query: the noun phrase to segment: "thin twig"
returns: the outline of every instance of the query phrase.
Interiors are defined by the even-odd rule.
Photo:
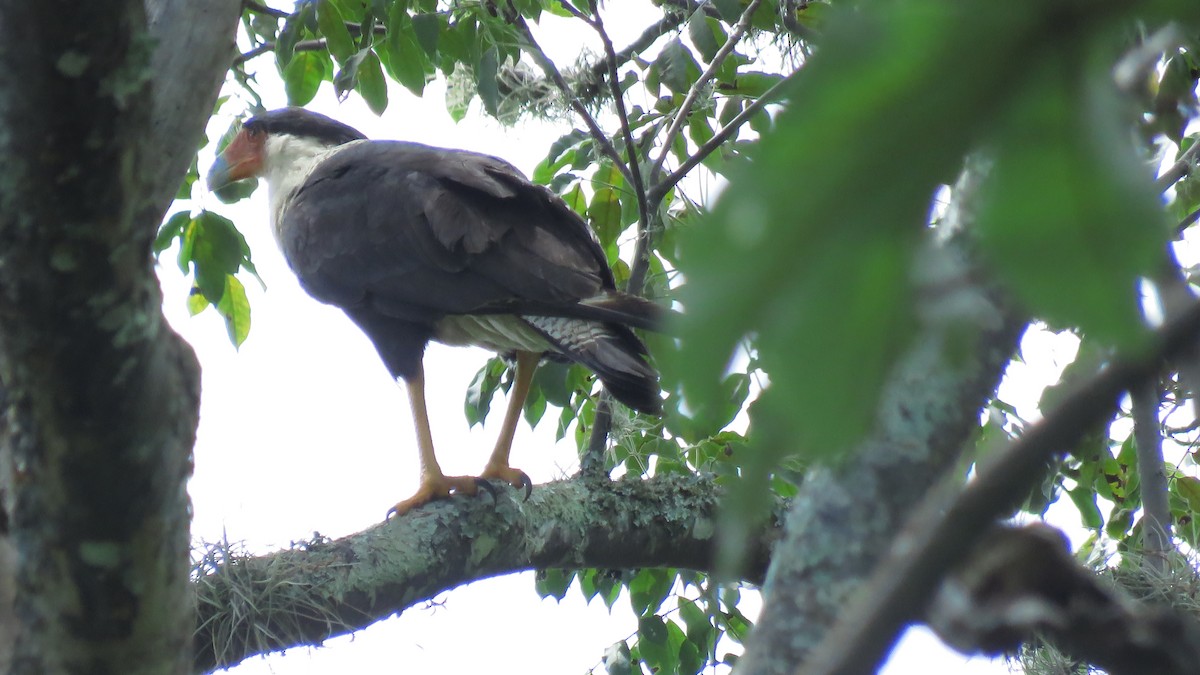
[[[959,474],[948,475],[911,515],[885,560],[881,561],[871,579],[859,591],[803,669],[803,675],[829,675],[835,673],[874,672],[906,624],[921,616],[947,570],[958,562],[990,529],[986,526],[1009,513],[1027,495],[1031,485],[1042,479],[1046,457],[1075,446],[1084,435],[1106,421],[1116,408],[1120,394],[1156,375],[1163,362],[1194,346],[1200,333],[1200,302],[1194,302],[1176,318],[1155,331],[1155,341],[1142,359],[1119,359],[1080,387],[1040,422],[1032,426],[1009,446],[948,505],[946,496],[962,481]]]
[[[265,42],[263,44],[237,56],[234,60],[232,65],[235,66],[243,64],[250,60],[269,52],[274,51],[276,47],[276,42]],[[319,39],[307,40],[296,43],[293,50],[297,52],[312,51],[322,51],[327,49],[326,41],[323,37]]]
[[[570,106],[585,123],[593,140],[601,149],[602,153],[612,159],[627,181],[632,184],[632,178],[622,158],[591,114],[580,101],[555,65],[547,56],[534,37],[524,17],[516,13],[511,22],[517,27],[526,42],[525,49],[548,77],[552,80],[567,100]]]
[[[796,71],[773,85],[758,98],[748,105],[726,125],[715,133],[713,137],[690,156],[674,171],[651,186],[649,193],[650,204],[655,204],[665,197],[666,193],[688,174],[692,169],[724,144],[744,124],[773,100],[796,76],[801,71]]]
[[[647,187],[641,172],[641,161],[634,141],[623,94],[620,85],[615,48],[604,26],[596,0],[589,0],[589,7],[593,16],[592,25],[602,41],[609,65],[608,80],[614,100],[614,104],[627,152],[628,171],[638,208],[637,242],[629,280],[625,291],[636,296],[641,294],[649,261],[649,245],[652,229],[651,212],[647,198]]]
[[[664,137],[661,151],[651,166],[649,173],[653,178],[659,173],[675,139],[686,123],[691,111],[701,92],[711,80],[726,59],[750,28],[752,17],[762,0],[751,0],[743,12],[737,24],[722,46],[714,56],[708,67],[689,89]]]
[[[284,10],[280,10],[269,7],[253,0],[243,0],[243,7],[248,10],[256,13],[268,15],[280,19],[285,19],[291,15]]]

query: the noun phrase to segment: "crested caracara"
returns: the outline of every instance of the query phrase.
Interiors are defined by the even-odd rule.
[[[584,221],[551,191],[533,184],[509,163],[491,156],[398,141],[372,141],[353,128],[316,113],[290,107],[249,118],[212,167],[207,180],[213,190],[237,180],[263,176],[268,182],[272,233],[303,288],[317,300],[340,307],[369,337],[392,376],[405,381],[416,429],[422,482],[415,496],[397,503],[390,513],[399,514],[455,491],[473,495],[489,478],[530,490],[529,477],[508,465],[514,430],[537,364],[545,356],[565,358],[590,368],[614,398],[640,412],[659,413],[661,405],[657,374],[648,362],[646,348],[630,327],[652,328],[657,320],[657,305],[617,292],[603,252]],[[435,457],[424,395],[423,351],[430,339],[451,345],[474,345],[513,357],[516,365],[508,406],[496,446],[480,477],[444,476]]]

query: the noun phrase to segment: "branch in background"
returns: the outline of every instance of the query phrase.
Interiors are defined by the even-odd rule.
[[[1157,375],[1130,389],[1141,498],[1143,508],[1142,527],[1142,551],[1151,567],[1165,571],[1168,563],[1166,555],[1173,550],[1171,543],[1171,515],[1168,498],[1168,485],[1164,467],[1159,409],[1161,393]]]
[[[775,99],[779,94],[797,75],[801,71],[796,71],[775,84],[745,108],[686,160],[673,172],[655,183],[650,189],[649,198],[651,204],[656,204],[681,180],[697,165],[709,155],[717,150],[745,124],[752,117]]]
[[[253,0],[243,0],[242,5],[244,9],[257,13],[271,16],[280,19],[287,19],[291,14],[283,10],[274,9]]]
[[[574,480],[539,486],[527,502],[519,502],[508,489],[499,491],[495,502],[486,497],[440,502],[348,537],[258,557],[229,559],[216,555],[217,568],[204,570],[195,583],[199,610],[195,668],[201,672],[232,665],[256,654],[297,646],[318,644],[332,636],[346,634],[432,598],[442,592],[477,579],[531,569],[675,567],[711,572],[715,559],[715,524],[721,490],[710,480],[693,476],[665,476],[644,480],[621,480],[598,486]],[[761,583],[780,523],[775,522],[757,535],[744,578]]]
[[[905,625],[923,615],[927,604],[947,571],[962,560],[964,553],[974,547],[990,530],[990,525],[1016,508],[1032,486],[1042,479],[1046,458],[1076,446],[1083,436],[1112,417],[1121,394],[1157,375],[1162,363],[1196,344],[1200,331],[1200,302],[1194,302],[1180,316],[1156,331],[1153,346],[1140,358],[1118,360],[1078,388],[1040,422],[1032,426],[977,474],[976,479],[949,504],[946,496],[961,480],[958,475],[947,476],[940,488],[923,501],[867,584],[860,588],[853,601],[803,670],[804,675],[820,675],[851,672],[873,672],[885,657]]]
[[[1160,192],[1165,191],[1178,181],[1187,176],[1193,171],[1195,165],[1200,157],[1200,143],[1195,143],[1177,159],[1175,163],[1157,178],[1155,185]]]
[[[518,14],[513,17],[512,24],[518,28],[526,42],[525,49],[564,95],[572,109],[578,114],[585,124],[593,140],[601,149],[604,155],[612,159],[626,180],[632,184],[632,178],[622,158],[591,114],[571,89],[554,63],[547,56],[536,40],[524,18]]]
[[[720,67],[750,28],[751,18],[762,0],[751,0],[742,13],[738,22],[710,63],[708,67],[690,88],[676,113],[675,117],[664,136],[660,154],[654,161],[649,172],[652,179],[658,175],[675,139],[681,131],[700,93],[712,79]]]
[[[1136,602],[1075,560],[1062,533],[1042,523],[1019,528],[994,526],[961,566],[941,587],[931,606],[929,623],[947,644],[965,653],[982,652],[991,655],[1017,652],[1022,642],[1044,640],[1091,664],[1115,675],[1147,673],[1166,675],[1191,675],[1200,659],[1200,637],[1195,624],[1186,615]]]
[[[276,46],[276,42],[266,42],[261,45],[238,55],[233,60],[232,67],[239,66],[252,59],[275,50]],[[327,44],[324,38],[309,40],[297,42],[293,50],[299,52],[308,51],[323,51],[327,49]]]

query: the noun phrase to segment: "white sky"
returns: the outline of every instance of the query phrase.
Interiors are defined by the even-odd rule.
[[[315,302],[300,290],[268,233],[264,187],[250,200],[231,208],[204,194],[198,204],[232,218],[249,240],[256,265],[269,290],[265,294],[252,278],[243,277],[252,305],[252,330],[239,352],[230,345],[220,318],[211,310],[193,318],[185,311],[188,283],[173,264],[174,250],[165,254],[160,271],[168,320],[196,351],[203,367],[203,397],[194,476],[189,485],[194,507],[193,537],[197,540],[243,542],[252,552],[264,552],[312,537],[313,531],[336,538],[380,522],[388,508],[417,488],[417,462],[406,394],[391,381],[370,343],[339,310]],[[331,640],[326,647],[252,659],[228,672],[239,674],[474,672],[543,674],[582,673],[598,665],[607,646],[636,632],[636,620],[625,596],[618,600],[611,615],[600,600],[586,605],[575,587],[561,604],[538,598],[529,573],[484,581],[443,594],[436,607],[417,607],[350,637]],[[431,83],[423,100],[392,84],[388,113],[377,119],[356,96],[338,105],[327,83],[310,107],[352,124],[374,138],[396,138],[475,150],[505,157],[528,174],[569,124],[530,123],[507,129],[475,110],[462,124],[453,124],[443,107],[440,83]],[[468,432],[462,410],[465,388],[489,355],[479,350],[434,345],[427,352],[428,396],[439,460],[448,474],[477,474],[490,452],[502,408],[499,398],[487,429]],[[555,411],[552,407],[535,433],[522,421],[511,459],[538,483],[571,475],[576,469],[574,442],[553,443]],[[924,630],[911,632],[884,673],[1008,673],[1006,664],[954,655]],[[268,108],[286,104],[271,61],[262,59],[259,81]],[[545,41],[552,55],[572,61],[579,39],[557,32]],[[648,22],[633,18],[621,22],[608,19],[619,48]],[[1030,363],[1034,391],[1058,375],[1053,351],[1045,364]],[[230,120],[217,118],[210,126],[210,137],[218,137]],[[750,593],[744,611],[754,617],[756,599]],[[211,161],[211,149],[202,158],[201,175]]]

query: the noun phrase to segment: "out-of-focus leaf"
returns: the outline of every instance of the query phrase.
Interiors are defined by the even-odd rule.
[[[499,62],[497,48],[493,46],[484,51],[480,58],[475,71],[478,92],[487,112],[495,117],[499,114],[500,96],[498,87],[497,76]]]
[[[689,401],[699,406],[719,395],[718,380],[740,338],[756,334],[761,360],[772,381],[757,402],[758,448],[769,465],[786,451],[831,454],[860,438],[872,421],[884,376],[913,333],[911,258],[927,225],[930,196],[955,170],[996,107],[1025,63],[1041,57],[1028,51],[1029,35],[1050,25],[1050,12],[1035,4],[1003,7],[979,0],[949,6],[939,0],[915,0],[901,4],[880,3],[870,12],[840,12],[786,96],[802,103],[781,111],[775,128],[766,132],[751,162],[731,172],[711,222],[692,231],[679,266],[689,282],[684,291],[685,318],[683,350],[666,370],[680,375]],[[862,190],[863,176],[886,177],[872,183],[870,199],[846,199]],[[756,471],[764,481],[770,471]]]
[[[1078,74],[1067,62],[1051,60],[1041,63],[1028,88],[1020,92],[995,141],[997,157],[978,218],[983,253],[1020,299],[1035,314],[1056,326],[1078,326],[1087,334],[1109,344],[1129,347],[1148,332],[1141,320],[1138,278],[1151,273],[1166,244],[1167,229],[1150,179],[1138,165],[1109,83],[1080,83]]]
[[[422,95],[427,81],[426,66],[429,62],[427,54],[418,43],[418,36],[415,31],[415,24],[398,3],[393,8],[385,43],[386,61],[389,71],[397,81],[418,96]]]
[[[153,244],[152,249],[157,256],[170,247],[177,238],[181,239],[184,235],[185,230],[191,220],[190,212],[182,211],[174,214],[161,226]]]

